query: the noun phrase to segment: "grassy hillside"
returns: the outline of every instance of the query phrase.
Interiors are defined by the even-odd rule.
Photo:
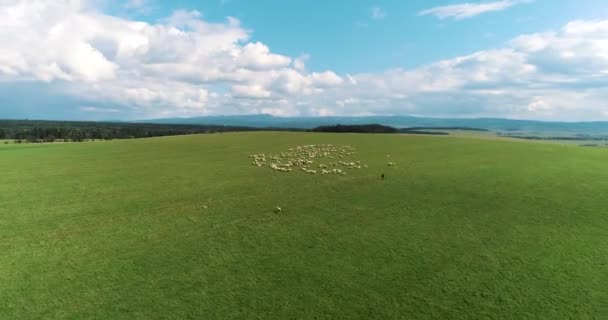
[[[433,319],[481,318],[494,319],[586,319],[608,317],[608,150],[548,144],[465,138],[389,135],[286,133],[236,133],[70,144],[0,145],[0,255],[0,319],[291,319],[388,319],[392,318]],[[350,171],[345,175],[312,175],[297,170],[285,173],[251,165],[250,154],[281,152],[299,145],[328,143],[355,147],[357,159],[369,167]],[[282,213],[272,211],[280,205]]]

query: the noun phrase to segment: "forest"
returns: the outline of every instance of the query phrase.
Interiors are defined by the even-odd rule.
[[[164,136],[197,134],[248,131],[258,131],[263,129],[237,126],[205,125],[161,124],[117,122],[84,122],[62,121],[18,120],[0,120],[0,140],[12,140],[17,143],[27,142],[31,143],[65,141],[78,142],[92,140],[131,139]],[[292,129],[278,128],[264,128],[263,130],[286,131]]]

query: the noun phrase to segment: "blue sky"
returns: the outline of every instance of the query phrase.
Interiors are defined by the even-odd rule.
[[[498,117],[552,120],[608,120],[608,28],[608,6],[600,0],[559,1],[553,0],[435,0],[431,1],[377,0],[344,1],[214,0],[207,1],[113,0],[6,0],[0,7],[0,68],[0,118],[79,119],[142,119],[162,117],[267,113],[281,116],[401,114],[444,117]]]
[[[183,8],[200,11],[208,21],[223,21],[226,16],[233,16],[242,21],[244,27],[253,31],[251,40],[264,42],[275,52],[292,56],[310,54],[309,66],[314,69],[329,69],[342,73],[371,72],[400,67],[409,68],[482,50],[501,46],[507,41],[521,34],[558,29],[570,21],[581,19],[590,20],[608,18],[608,5],[599,0],[542,0],[514,5],[506,10],[484,14],[459,21],[439,20],[426,16],[418,16],[418,12],[434,7],[464,3],[468,1],[450,0],[295,0],[291,1],[277,0],[216,0],[208,1],[176,0],[152,2],[147,13],[136,17],[150,21],[164,17],[177,8]],[[376,20],[373,16],[374,7],[384,12],[384,17]],[[477,3],[489,3],[494,1],[477,1]]]

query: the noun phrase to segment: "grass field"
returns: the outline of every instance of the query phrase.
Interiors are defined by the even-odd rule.
[[[608,315],[608,149],[470,138],[391,135],[284,133],[237,133],[72,144],[0,145],[0,319],[485,319],[606,319]],[[312,175],[301,172],[281,173],[251,165],[249,154],[279,152],[302,144],[349,144],[357,149],[357,157],[370,167],[343,175]],[[387,167],[387,161],[397,162],[397,167]]]

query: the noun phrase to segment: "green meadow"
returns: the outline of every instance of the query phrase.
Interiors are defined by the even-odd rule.
[[[608,317],[608,149],[471,137],[257,132],[214,134],[100,142],[49,144],[0,144],[0,319],[604,319]],[[274,153],[309,144],[350,145],[358,152],[353,156],[368,167],[348,170],[346,175],[309,174],[298,170],[283,173],[252,165],[249,154]]]

